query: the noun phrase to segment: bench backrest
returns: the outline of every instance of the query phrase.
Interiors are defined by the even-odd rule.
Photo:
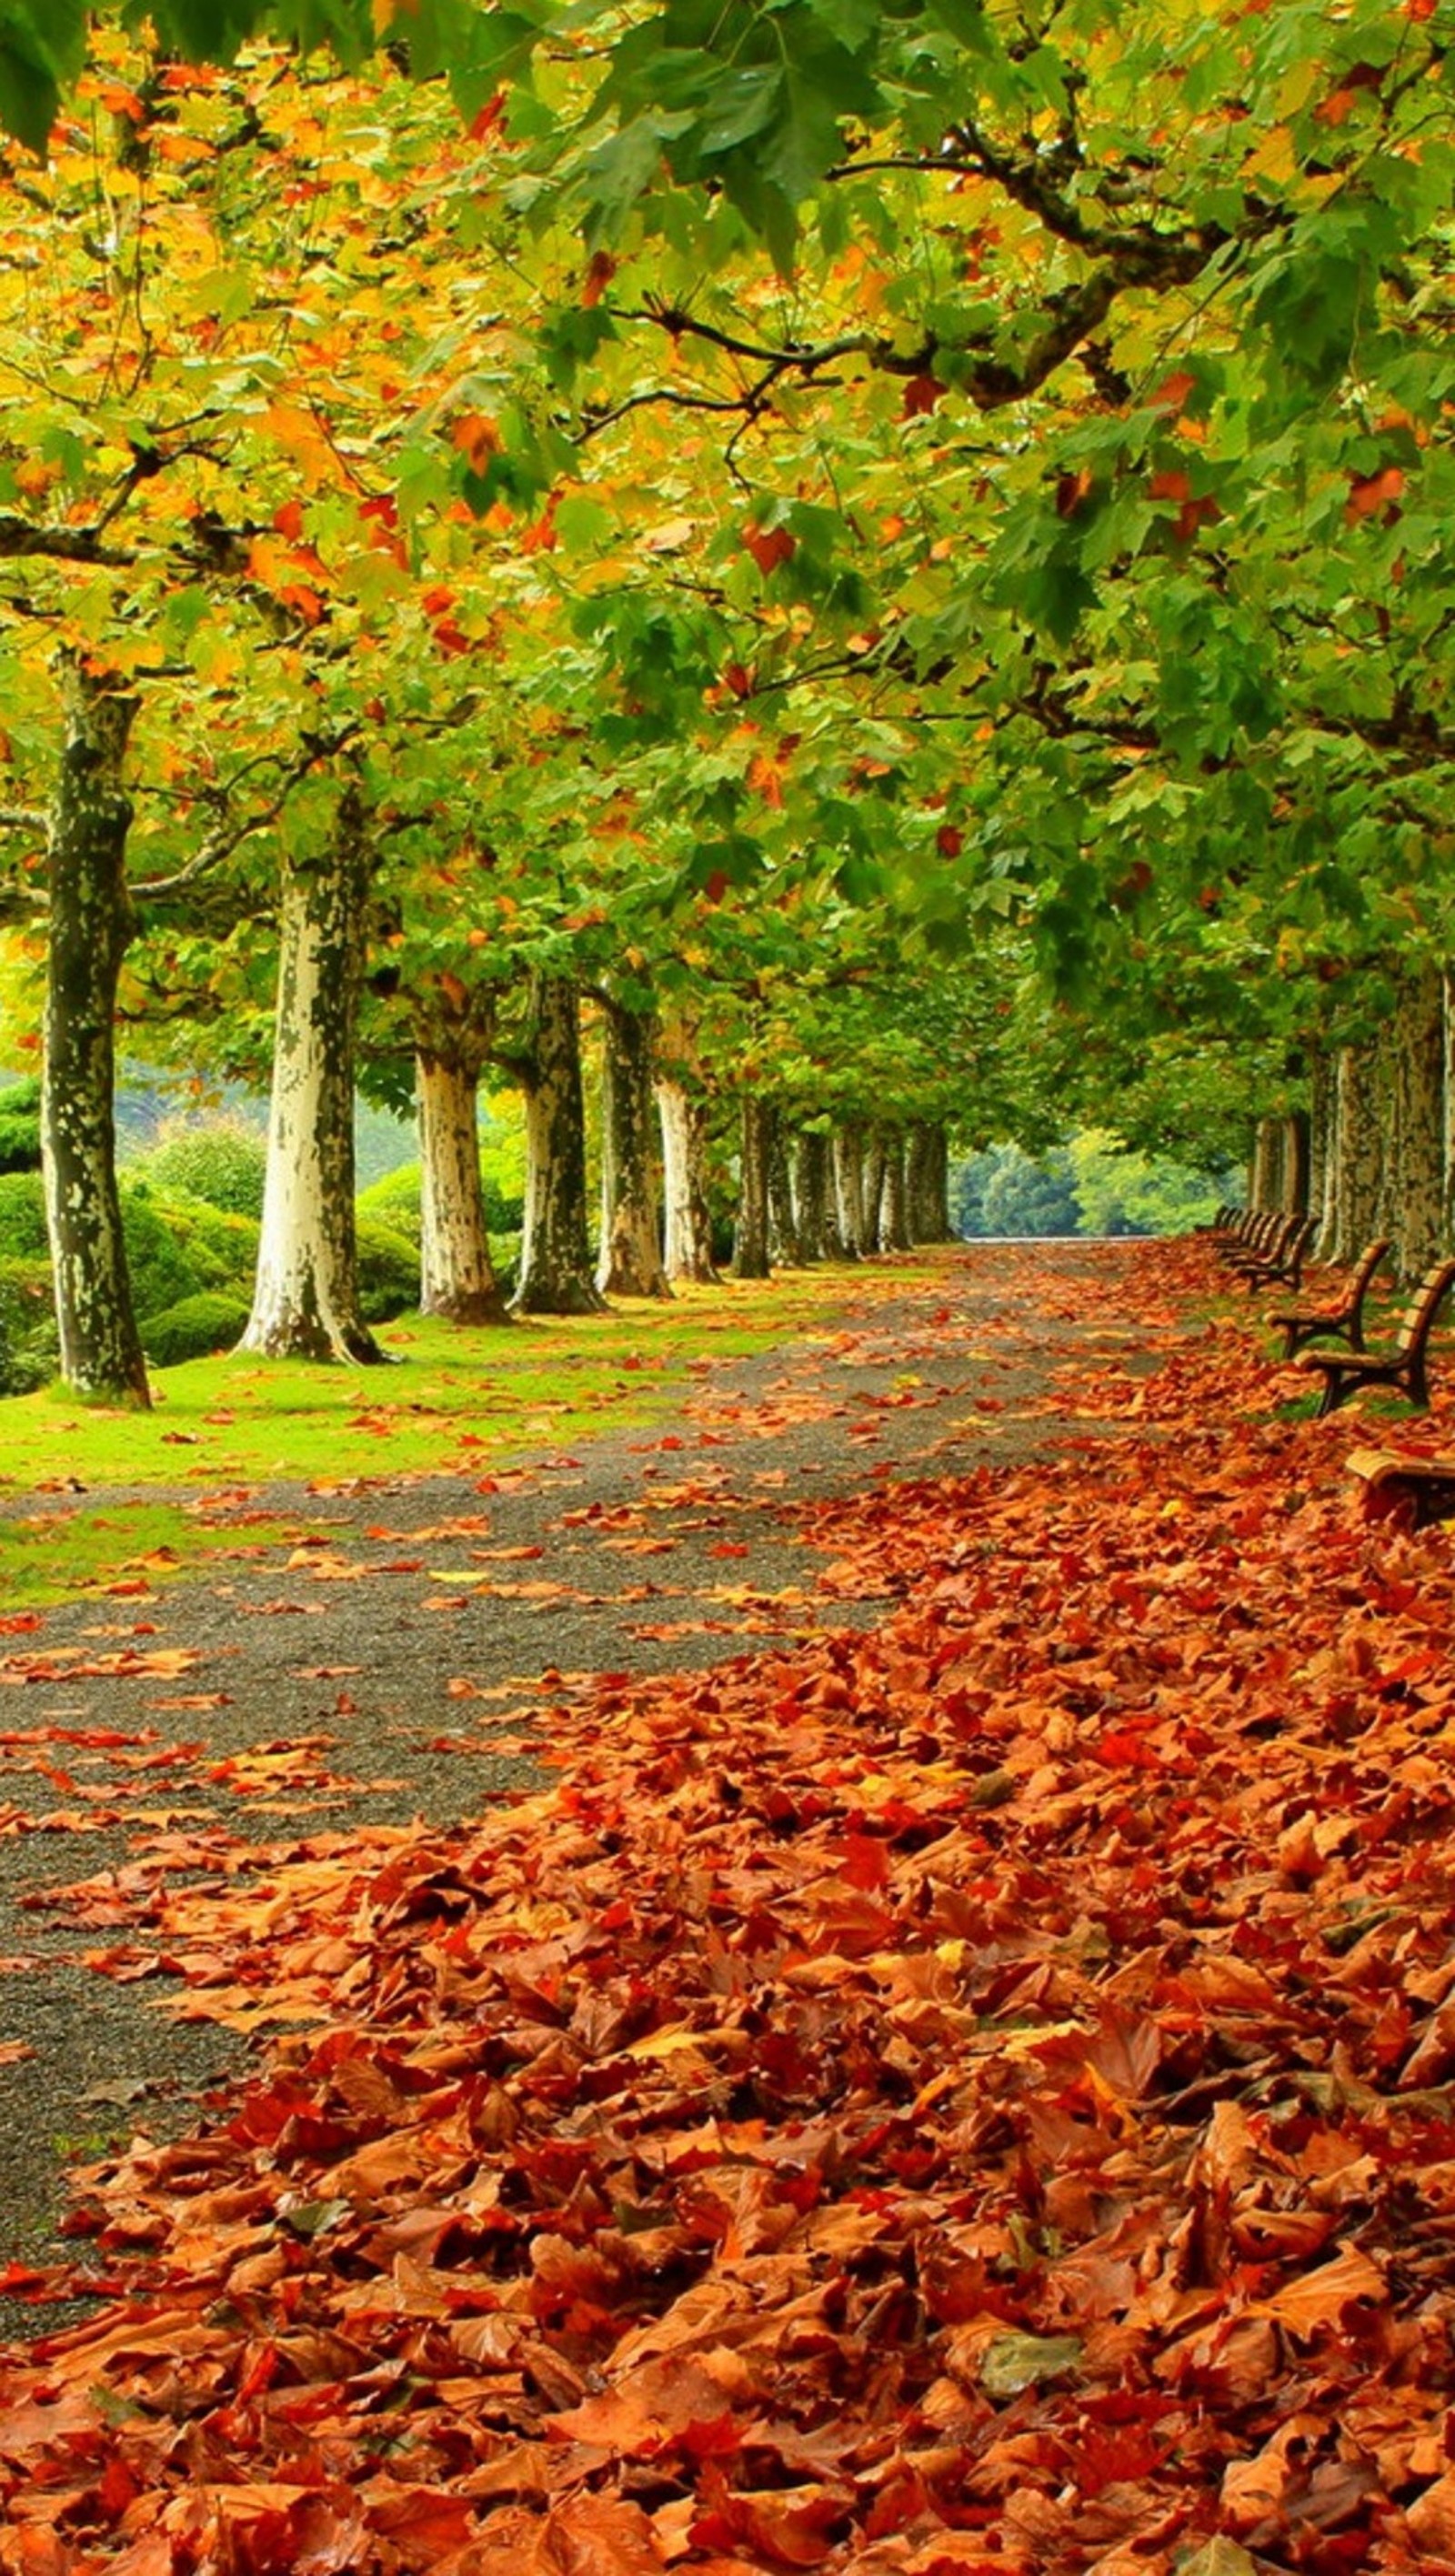
[[[1431,1267],[1423,1277],[1411,1302],[1399,1322],[1394,1346],[1396,1355],[1402,1359],[1421,1351],[1431,1332],[1438,1310],[1455,1279],[1455,1260],[1446,1260]]]
[[[1358,1312],[1374,1275],[1390,1249],[1390,1239],[1380,1237],[1366,1246],[1349,1278],[1345,1300],[1346,1309],[1353,1314]]]

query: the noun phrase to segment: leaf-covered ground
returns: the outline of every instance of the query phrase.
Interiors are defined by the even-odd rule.
[[[1298,1381],[1262,1360],[1244,1311],[1207,1320],[1210,1256],[1191,1245],[1129,1249],[1104,1265],[1099,1319],[1143,1343],[1151,1373],[1084,1348],[1016,1409],[1046,1435],[1074,1416],[1058,1454],[802,1504],[822,1591],[862,1619],[680,1675],[612,1673],[561,1692],[530,1741],[548,1776],[466,1828],[300,1833],[263,1851],[221,1834],[201,1857],[180,1831],[66,1899],[127,1962],[147,1942],[186,1980],[183,2009],[281,2028],[258,2070],[203,2135],[116,2156],[83,2177],[79,2217],[112,2285],[101,2311],[14,2354],[0,2384],[1,2566],[19,2576],[444,2569],[448,2576],[748,2576],[789,2568],[910,2576],[952,2571],[1434,2570],[1454,2564],[1455,1889],[1451,1876],[1450,1537],[1363,1522],[1342,1467],[1360,1426],[1279,1418]],[[1066,1306],[1054,1263],[998,1253],[1029,1340]]]

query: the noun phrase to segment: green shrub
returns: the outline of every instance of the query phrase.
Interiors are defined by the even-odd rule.
[[[207,1290],[220,1289],[250,1296],[260,1230],[253,1220],[226,1212],[179,1192],[155,1190],[147,1179],[134,1179],[128,1174],[121,1184],[122,1215],[135,1312],[144,1319],[162,1313],[184,1299]]]
[[[175,1191],[163,1192],[128,1174],[121,1182],[120,1194],[134,1309],[141,1318],[158,1315],[190,1296],[216,1288],[250,1296],[259,1232],[256,1223]],[[49,1252],[40,1175],[27,1173],[0,1175],[0,1270],[28,1265],[46,1285],[45,1304],[49,1304]]]
[[[143,1345],[149,1361],[164,1368],[232,1347],[239,1339],[249,1319],[250,1302],[227,1290],[207,1290],[184,1298],[165,1311],[150,1318],[142,1328]]]
[[[0,1394],[22,1393],[49,1382],[59,1371],[59,1338],[55,1322],[49,1260],[30,1260],[0,1257]]]
[[[421,1190],[421,1165],[414,1161],[398,1167],[360,1192],[356,1200],[356,1210],[359,1221],[381,1226],[405,1239],[418,1249],[422,1235]]]
[[[182,1128],[166,1133],[160,1143],[133,1165],[129,1176],[146,1180],[153,1188],[166,1192],[180,1192],[211,1207],[257,1220],[261,1216],[266,1164],[266,1141],[261,1134],[234,1121],[221,1121],[211,1126]]]
[[[386,1322],[418,1305],[420,1283],[418,1248],[402,1235],[369,1214],[359,1218],[357,1229],[358,1275],[361,1314],[370,1323]]]
[[[518,1284],[522,1235],[517,1229],[491,1236],[492,1265],[498,1285],[504,1297],[510,1298]]]
[[[39,1171],[0,1174],[0,1260],[48,1260],[49,1250],[42,1183]]]
[[[38,1079],[28,1079],[0,1089],[0,1175],[39,1170],[41,1159],[39,1113],[42,1088]]]
[[[419,1162],[402,1165],[360,1193],[355,1204],[360,1214],[380,1221],[418,1245],[422,1235],[421,1193],[422,1179]],[[487,1142],[480,1151],[480,1169],[487,1231],[494,1249],[497,1238],[519,1233],[523,1219],[523,1187],[515,1173],[513,1156],[509,1158],[510,1169],[501,1169],[508,1158]]]

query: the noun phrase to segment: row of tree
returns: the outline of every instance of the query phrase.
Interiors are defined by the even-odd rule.
[[[1289,1],[1190,23],[1180,8],[791,0],[780,10],[645,8],[625,33],[450,0],[349,72],[266,36],[221,66],[248,13],[202,4],[143,46],[103,18],[38,168],[16,146],[1,169],[14,256],[0,275],[0,613],[16,1045],[27,1038],[24,970],[46,976],[47,1156],[70,1371],[98,1388],[139,1384],[119,1317],[109,1127],[110,1041],[274,1078],[274,1152],[253,1338],[362,1354],[337,1241],[352,1070],[395,1101],[416,1090],[438,1190],[431,1260],[463,1280],[472,1088],[488,1065],[516,1074],[531,1105],[530,1274],[599,1294],[583,1250],[570,1032],[580,991],[606,1015],[613,1199],[603,1276],[642,1279],[663,1256],[641,1183],[652,1084],[665,1114],[669,1260],[690,1237],[694,1104],[729,1089],[741,1115],[745,1267],[774,1225],[817,1232],[819,1139],[841,1129],[840,1223],[863,1226],[851,1138],[863,1127],[1048,1143],[1074,1116],[1221,1162],[1262,1115],[1354,1119],[1363,1062],[1413,1064],[1448,953],[1453,396],[1444,259],[1454,165],[1445,0]],[[1406,1069],[1380,1186],[1428,1213]],[[794,1200],[774,1133],[802,1131]]]

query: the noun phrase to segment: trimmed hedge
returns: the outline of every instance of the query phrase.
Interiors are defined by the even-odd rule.
[[[0,1089],[0,1174],[39,1170],[41,1150],[39,1121],[41,1086],[38,1080],[28,1079]]]
[[[159,1366],[209,1353],[238,1339],[250,1312],[260,1230],[256,1221],[129,1172],[121,1181],[122,1213],[133,1297],[145,1350]],[[0,1394],[24,1391],[54,1377],[60,1360],[40,1173],[0,1174]],[[361,1311],[369,1323],[386,1323],[419,1304],[419,1250],[405,1233],[362,1210],[357,1229]]]
[[[52,1380],[59,1370],[59,1338],[55,1320],[49,1262],[0,1257],[0,1395],[27,1392]]]
[[[155,1192],[176,1192],[220,1210],[257,1220],[262,1213],[267,1141],[259,1132],[234,1124],[220,1124],[208,1128],[186,1129],[173,1133],[133,1165],[130,1176],[146,1182]]]
[[[239,1339],[249,1319],[250,1302],[225,1290],[207,1290],[188,1297],[150,1319],[140,1328],[147,1359],[157,1366],[168,1367],[231,1348]]]
[[[42,1181],[38,1171],[14,1172],[0,1176],[0,1261],[19,1260],[49,1262],[49,1250]]]
[[[418,1305],[420,1290],[419,1249],[403,1235],[370,1214],[360,1213],[357,1219],[358,1276],[361,1314],[371,1324],[390,1321]]]

